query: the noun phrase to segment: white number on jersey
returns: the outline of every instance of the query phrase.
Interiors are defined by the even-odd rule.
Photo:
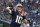
[[[22,17],[17,15],[16,22],[17,23],[21,24]]]

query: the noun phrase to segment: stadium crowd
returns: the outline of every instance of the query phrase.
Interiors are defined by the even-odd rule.
[[[36,22],[35,24],[36,24],[40,23],[40,0],[0,0],[0,19],[9,20],[10,19],[11,21],[10,15],[6,10],[6,6],[7,8],[10,4],[10,7],[12,5],[14,10],[15,9],[17,8],[15,6],[19,3],[20,3],[24,6],[22,7],[26,15],[26,17],[28,21],[29,24],[30,22],[30,26],[34,24],[31,23]]]

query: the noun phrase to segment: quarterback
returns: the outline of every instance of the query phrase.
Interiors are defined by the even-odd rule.
[[[7,7],[6,9],[10,14],[12,18],[12,23],[11,21],[10,27],[20,27],[20,26],[22,22],[22,19],[26,25],[27,23],[27,21],[25,16],[24,15],[24,11],[22,9],[22,4],[17,4],[16,7],[16,12],[13,8],[13,11],[11,11],[10,7]]]

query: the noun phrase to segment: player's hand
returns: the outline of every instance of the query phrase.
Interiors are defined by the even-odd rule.
[[[24,23],[27,24],[27,20],[25,19],[24,18]]]
[[[10,7],[8,7],[5,9],[9,12],[10,11]]]

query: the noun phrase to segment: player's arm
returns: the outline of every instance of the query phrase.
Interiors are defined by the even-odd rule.
[[[7,7],[6,10],[7,11],[11,14],[12,12],[10,9],[10,7]]]
[[[27,24],[26,16],[24,15],[24,11],[22,11],[22,16],[25,24]]]

